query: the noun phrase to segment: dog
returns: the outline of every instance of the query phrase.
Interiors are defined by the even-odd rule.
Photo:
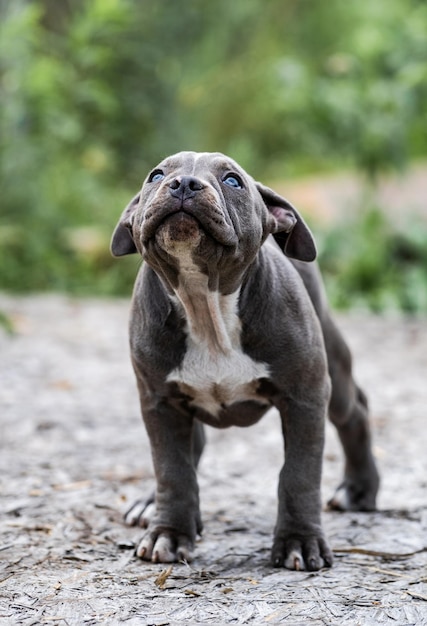
[[[299,213],[288,201],[247,174],[234,160],[220,153],[181,152],[163,160],[147,177],[140,191],[126,207],[112,236],[111,251],[115,257],[139,252],[144,262],[136,280],[131,310],[130,329],[131,356],[139,392],[142,415],[150,442],[156,481],[155,494],[146,501],[138,501],[126,515],[126,523],[147,528],[135,552],[140,558],[154,562],[191,561],[196,537],[202,531],[196,470],[205,442],[203,424],[218,428],[255,424],[272,406],[279,409],[284,436],[285,462],[279,476],[278,507],[271,557],[273,566],[313,571],[332,566],[333,556],[322,529],[320,491],[325,415],[335,424],[345,455],[345,476],[328,505],[335,510],[375,510],[379,479],[372,452],[367,399],[352,377],[351,353],[331,318],[315,258],[316,249],[312,234]]]

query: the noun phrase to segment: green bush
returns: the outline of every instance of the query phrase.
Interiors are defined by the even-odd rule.
[[[382,211],[377,209],[369,209],[364,211],[355,219],[342,224],[330,230],[320,238],[320,252],[319,259],[324,275],[328,293],[332,306],[344,309],[352,307],[360,307],[377,312],[388,310],[398,310],[410,313],[427,313],[427,225],[414,219],[408,221],[410,226],[405,230],[393,229]]]
[[[19,291],[57,289],[79,293],[114,294],[128,292],[138,263],[137,259],[112,260],[107,245],[119,213],[139,187],[148,170],[164,156],[180,149],[220,150],[233,156],[258,178],[279,178],[302,172],[330,169],[347,165],[358,167],[371,177],[386,168],[398,166],[427,153],[427,4],[417,0],[375,0],[312,2],[305,0],[218,0],[214,2],[153,0],[3,0],[0,6],[0,191],[0,288]],[[413,302],[423,270],[416,265],[407,277],[408,301]]]
[[[119,106],[103,69],[110,66],[114,53],[108,42],[126,23],[126,12],[118,2],[89,2],[86,11],[73,15],[65,34],[49,28],[43,2],[19,2],[9,2],[2,16],[0,52],[3,102],[0,140],[2,201],[0,219],[0,288],[19,291],[55,289],[84,293],[120,293],[129,290],[130,280],[125,272],[121,273],[107,250],[113,222],[129,200],[128,181],[120,182],[115,161],[117,157],[103,128]]]

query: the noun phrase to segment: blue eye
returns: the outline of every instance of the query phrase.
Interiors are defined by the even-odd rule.
[[[149,182],[160,182],[161,180],[165,178],[165,176],[162,170],[154,170],[150,175],[148,181]]]
[[[231,187],[238,189],[242,189],[243,185],[241,180],[237,175],[231,174],[227,174],[223,179],[223,183]]]

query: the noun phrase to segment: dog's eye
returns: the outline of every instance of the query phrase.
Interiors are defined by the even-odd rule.
[[[243,184],[241,180],[237,175],[233,174],[227,174],[223,179],[223,183],[229,186],[237,189],[241,189],[243,188]]]
[[[148,182],[160,182],[165,176],[162,170],[158,169],[156,169],[151,173],[149,177]]]

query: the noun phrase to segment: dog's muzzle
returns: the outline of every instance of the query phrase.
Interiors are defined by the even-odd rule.
[[[169,231],[172,226],[178,228],[177,235],[182,240],[186,231],[193,237],[193,229],[195,224],[220,244],[226,246],[235,246],[237,242],[237,237],[230,219],[219,204],[215,190],[196,177],[190,176],[178,176],[160,188],[152,203],[145,212],[142,225],[142,241],[145,246],[163,224],[173,220],[169,225]]]

